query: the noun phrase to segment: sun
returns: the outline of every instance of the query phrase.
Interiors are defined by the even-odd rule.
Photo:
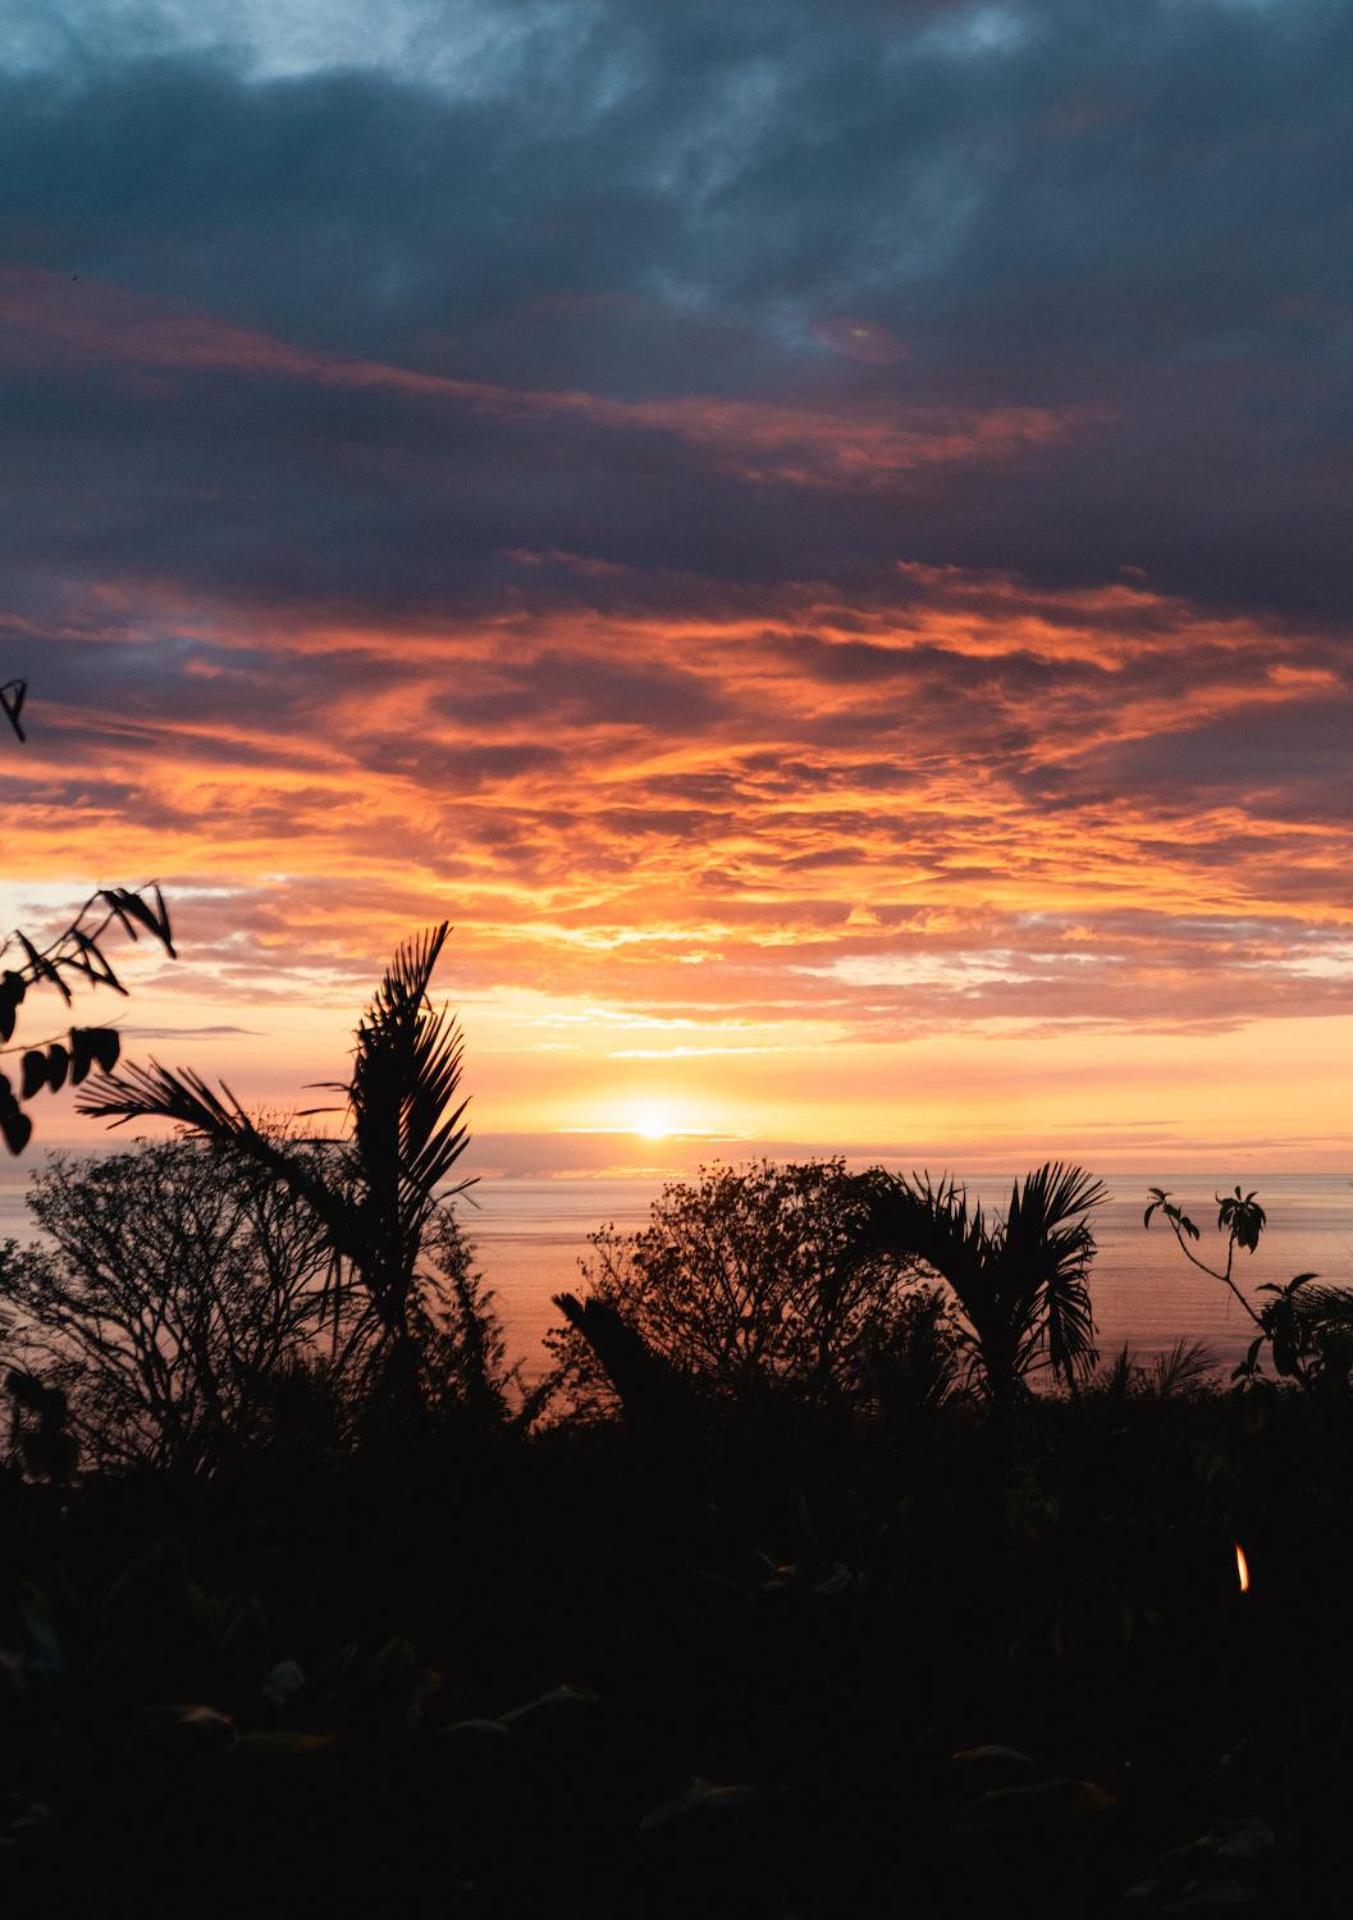
[[[663,1102],[656,1100],[648,1100],[634,1106],[630,1115],[630,1127],[632,1132],[645,1140],[658,1140],[666,1137],[672,1130],[672,1118],[670,1108]]]

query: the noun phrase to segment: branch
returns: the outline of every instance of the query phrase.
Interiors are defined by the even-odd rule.
[[[1186,1257],[1197,1267],[1226,1286],[1256,1326],[1262,1328],[1264,1323],[1261,1316],[1253,1307],[1231,1277],[1234,1249],[1234,1236],[1228,1243],[1228,1258],[1225,1272],[1213,1269],[1190,1252],[1179,1232],[1178,1228],[1174,1226],[1175,1237]]]

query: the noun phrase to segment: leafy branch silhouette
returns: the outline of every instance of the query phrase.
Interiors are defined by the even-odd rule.
[[[76,1026],[34,1044],[13,1044],[20,1010],[32,988],[45,985],[54,989],[69,1008],[77,987],[105,987],[125,997],[127,992],[107,953],[108,937],[118,929],[134,942],[147,934],[171,959],[176,957],[169,914],[158,884],[150,883],[140,889],[102,888],[93,893],[54,940],[41,947],[17,928],[0,942],[0,1057],[20,1056],[18,1090],[7,1073],[0,1071],[0,1134],[12,1155],[22,1154],[33,1134],[33,1121],[23,1106],[42,1090],[59,1091],[65,1084],[80,1085],[95,1067],[110,1073],[120,1058],[120,1036],[112,1026]],[[0,706],[21,743],[27,740],[20,718],[28,686],[23,679],[12,679],[0,687]]]
[[[1224,1284],[1241,1306],[1256,1330],[1244,1360],[1234,1371],[1233,1378],[1251,1384],[1261,1380],[1261,1357],[1267,1347],[1276,1375],[1309,1386],[1328,1378],[1347,1380],[1353,1363],[1353,1290],[1318,1283],[1320,1276],[1312,1271],[1299,1273],[1285,1284],[1263,1283],[1255,1291],[1270,1298],[1258,1305],[1248,1299],[1233,1277],[1236,1250],[1255,1253],[1268,1219],[1254,1192],[1244,1193],[1238,1184],[1230,1195],[1215,1195],[1218,1208],[1217,1229],[1226,1235],[1225,1266],[1213,1266],[1194,1253],[1189,1243],[1200,1240],[1200,1228],[1172,1199],[1168,1190],[1152,1187],[1142,1223],[1148,1228],[1157,1212],[1166,1221],[1184,1255],[1194,1267]]]

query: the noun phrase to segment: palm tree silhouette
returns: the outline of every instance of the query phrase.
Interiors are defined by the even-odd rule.
[[[869,1204],[868,1238],[876,1247],[922,1261],[949,1283],[961,1312],[961,1341],[993,1402],[1008,1403],[1026,1389],[1028,1375],[1046,1365],[1060,1382],[1074,1388],[1098,1361],[1087,1273],[1096,1245],[1086,1216],[1107,1197],[1105,1187],[1082,1168],[1049,1162],[1014,1184],[1005,1217],[990,1219],[952,1178],[908,1177],[880,1172],[864,1176]]]
[[[345,1096],[347,1137],[330,1163],[296,1152],[294,1144],[263,1132],[224,1083],[217,1092],[193,1071],[172,1071],[155,1062],[99,1077],[79,1103],[81,1111],[119,1123],[153,1117],[169,1119],[243,1157],[283,1183],[313,1210],[334,1255],[333,1303],[336,1324],[346,1262],[366,1296],[347,1343],[373,1339],[373,1359],[387,1366],[410,1360],[419,1312],[418,1266],[424,1239],[439,1202],[471,1184],[466,1181],[446,1195],[436,1192],[468,1143],[465,1100],[456,1103],[463,1055],[463,1038],[454,1016],[429,1001],[430,982],[450,929],[445,922],[400,945],[357,1029],[351,1079],[334,1087]]]

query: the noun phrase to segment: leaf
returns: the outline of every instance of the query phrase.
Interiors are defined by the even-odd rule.
[[[158,885],[152,885],[154,905],[147,903],[143,893],[124,888],[104,889],[100,894],[131,939],[137,940],[137,925],[149,932],[171,958],[177,957],[173,943],[168,911]]]
[[[1243,1195],[1238,1185],[1233,1195],[1222,1198],[1218,1195],[1218,1227],[1229,1233],[1234,1244],[1251,1253],[1255,1251],[1266,1222],[1265,1210],[1258,1205],[1254,1193]]]
[[[361,1689],[368,1718],[383,1730],[411,1730],[418,1724],[426,1689],[423,1676],[412,1645],[406,1639],[396,1637],[386,1642],[374,1657],[362,1678]]]
[[[284,1659],[273,1666],[265,1676],[261,1686],[262,1695],[274,1707],[280,1709],[306,1687],[306,1676],[299,1663],[292,1659]]]
[[[0,1131],[11,1154],[17,1157],[22,1154],[32,1137],[33,1122],[16,1104],[6,1107],[0,1107]]]
[[[1033,1769],[1035,1763],[1031,1757],[1022,1751],[1000,1744],[987,1744],[956,1751],[951,1757],[956,1764],[1001,1762],[1022,1770]]]
[[[682,1791],[644,1816],[640,1823],[640,1831],[646,1833],[656,1832],[682,1824],[694,1817],[726,1816],[745,1812],[757,1805],[759,1797],[756,1787],[748,1785],[717,1785],[695,1775]]]
[[[53,1042],[48,1046],[46,1058],[46,1073],[48,1088],[54,1093],[60,1090],[66,1080],[70,1057],[67,1048],[59,1042]]]
[[[1036,1763],[1026,1752],[1007,1746],[993,1743],[955,1751],[951,1757],[956,1785],[966,1801],[970,1801],[982,1792],[1001,1787],[1027,1783],[1040,1773]]]
[[[502,1721],[483,1717],[477,1717],[457,1721],[442,1729],[438,1737],[439,1742],[462,1744],[475,1748],[485,1742],[493,1745],[508,1737],[509,1729]]]
[[[50,1608],[45,1596],[35,1584],[27,1582],[19,1589],[18,1605],[29,1644],[25,1664],[29,1678],[50,1685],[65,1679],[67,1669]]]
[[[1283,1297],[1265,1312],[1264,1318],[1270,1327],[1274,1365],[1279,1375],[1290,1376],[1299,1371],[1297,1331],[1294,1311],[1290,1301]]]
[[[71,1061],[70,1076],[73,1087],[81,1085],[87,1076],[94,1061],[93,1049],[90,1042],[88,1029],[71,1028],[69,1036]]]
[[[22,1076],[19,1097],[25,1102],[32,1099],[47,1083],[48,1062],[45,1053],[31,1048],[23,1054],[21,1065]]]
[[[193,1704],[169,1710],[172,1724],[209,1746],[229,1746],[235,1739],[234,1722],[230,1716],[211,1706]]]
[[[62,956],[64,964],[83,974],[92,986],[106,985],[126,998],[127,992],[97,941],[76,926],[68,929],[65,939],[72,950]]]
[[[17,1011],[25,996],[26,984],[21,975],[11,970],[5,970],[0,976],[0,1042],[8,1042],[12,1037],[16,1023]]]
[[[251,1667],[255,1672],[266,1648],[269,1630],[266,1612],[256,1596],[245,1602],[228,1622],[220,1639],[218,1649],[221,1659],[233,1662],[239,1667]]]
[[[502,1724],[510,1729],[532,1723],[542,1718],[575,1712],[581,1708],[591,1708],[598,1704],[599,1696],[590,1689],[566,1683],[557,1686],[522,1706],[512,1709],[501,1716]]]
[[[48,958],[37,950],[22,931],[16,931],[15,938],[24,952],[29,972],[34,984],[45,981],[55,987],[67,1005],[71,1004],[72,996],[58,970]]]
[[[113,1073],[120,1056],[120,1036],[115,1028],[72,1028],[70,1033],[71,1077],[72,1084],[78,1086],[85,1080],[92,1066],[97,1065],[103,1073]]]
[[[45,1803],[34,1800],[11,1820],[0,1833],[0,1848],[7,1852],[39,1844],[48,1839],[56,1823],[52,1811]]]
[[[992,1789],[967,1806],[960,1827],[1036,1828],[1040,1830],[1057,1829],[1069,1823],[1104,1815],[1115,1803],[1115,1796],[1096,1782],[1055,1778],[1032,1784]]]
[[[20,743],[26,742],[26,735],[20,719],[27,692],[26,680],[15,678],[0,686],[0,706]]]
[[[284,1730],[264,1733],[253,1733],[242,1736],[234,1742],[232,1750],[236,1756],[264,1758],[291,1758],[309,1756],[331,1749],[336,1741],[333,1733],[312,1733]]]

